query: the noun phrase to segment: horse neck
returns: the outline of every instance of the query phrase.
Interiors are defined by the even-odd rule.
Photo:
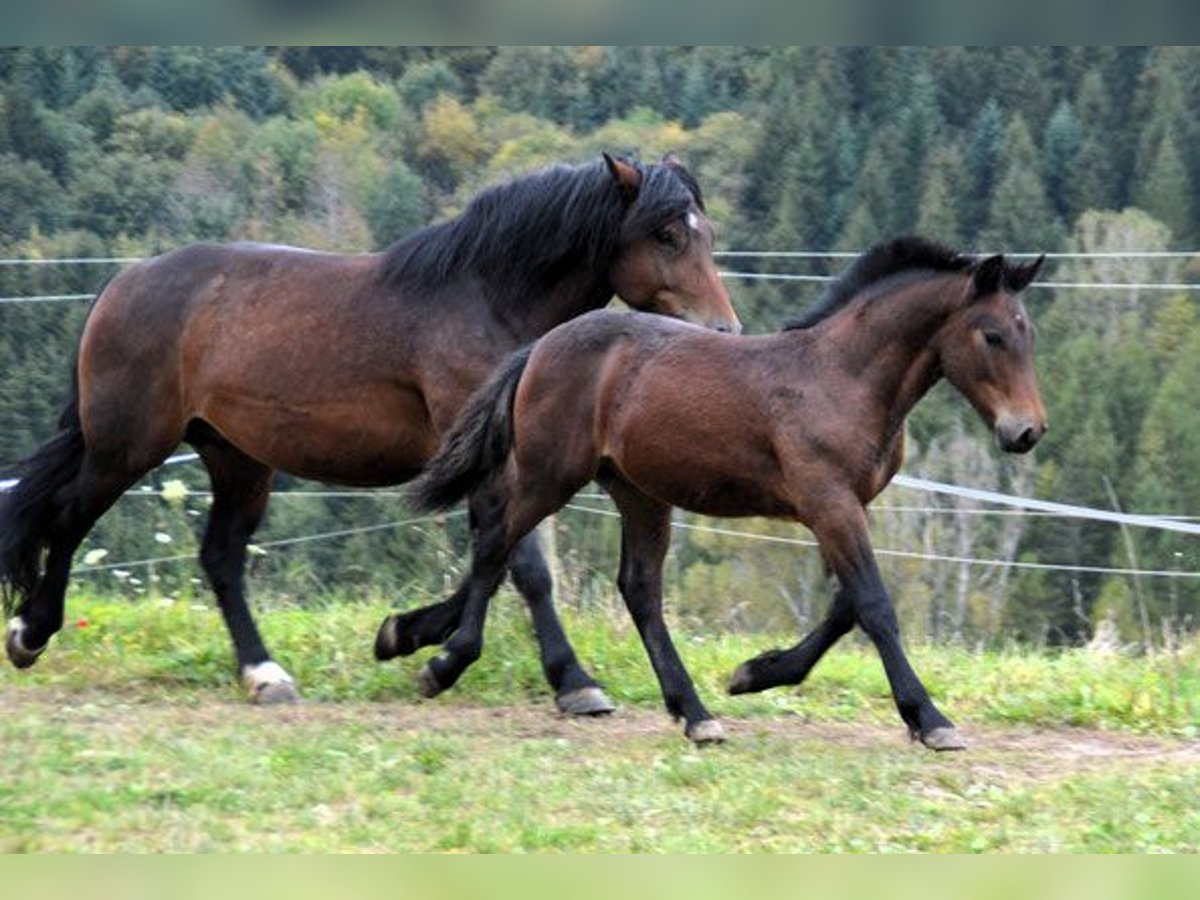
[[[885,294],[854,302],[843,312],[830,319],[828,332],[823,339],[831,342],[844,370],[853,378],[870,386],[869,395],[876,399],[875,419],[883,423],[885,439],[894,436],[911,410],[941,377],[937,339],[948,318],[961,306],[964,298],[963,274],[943,274],[901,286]]]
[[[507,330],[521,344],[531,342],[555,327],[582,314],[605,306],[612,297],[612,288],[606,272],[595,273],[576,269],[557,281],[541,288],[523,292],[513,300],[494,306],[495,313]]]

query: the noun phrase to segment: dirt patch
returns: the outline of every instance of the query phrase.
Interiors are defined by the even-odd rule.
[[[442,701],[423,703],[304,702],[291,706],[259,708],[240,702],[205,699],[196,701],[133,700],[99,692],[81,694],[47,687],[0,689],[0,712],[42,716],[48,721],[103,724],[108,730],[138,732],[148,727],[200,729],[242,723],[251,728],[269,721],[279,728],[364,728],[380,735],[431,734],[483,740],[567,740],[585,752],[590,747],[610,749],[650,742],[685,745],[681,727],[660,711],[624,707],[612,715],[580,719],[559,716],[550,704],[533,702],[501,707],[481,707]],[[966,752],[936,755],[939,761],[984,779],[1052,779],[1119,767],[1200,766],[1200,742],[1078,728],[1046,729],[969,724],[962,728],[970,746]],[[823,746],[859,750],[865,753],[933,753],[911,743],[900,724],[814,722],[795,717],[765,718],[722,718],[731,746],[768,741],[787,753],[819,753]]]

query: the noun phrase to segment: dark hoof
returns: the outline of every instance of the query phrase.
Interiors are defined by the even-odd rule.
[[[26,648],[22,640],[26,625],[20,617],[15,617],[9,621],[6,632],[5,650],[8,657],[13,666],[18,669],[25,669],[31,667],[45,650],[47,645],[31,650]]]
[[[575,716],[597,716],[610,714],[616,709],[615,705],[599,687],[589,686],[558,695],[555,700],[556,706],[559,712],[564,715]]]
[[[726,739],[724,728],[716,719],[707,719],[688,726],[685,730],[686,737],[694,743],[701,746],[711,744],[723,743]]]
[[[397,615],[388,615],[378,629],[374,647],[374,654],[377,661],[387,661],[403,654],[397,648]]]
[[[965,750],[968,745],[957,729],[952,726],[937,727],[930,731],[920,735],[918,739],[928,748],[937,751],[948,751]]]
[[[432,699],[441,693],[444,689],[439,683],[435,674],[429,663],[426,663],[421,669],[417,676],[417,685],[420,695],[428,699]]]
[[[747,661],[738,666],[730,679],[727,690],[729,694],[734,695],[756,692],[752,670],[752,661]]]

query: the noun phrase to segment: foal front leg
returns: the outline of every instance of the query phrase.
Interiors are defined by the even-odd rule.
[[[913,738],[934,750],[964,750],[966,743],[948,718],[937,709],[908,660],[900,642],[898,621],[891,601],[883,584],[871,546],[865,512],[860,505],[847,503],[813,524],[813,530],[830,565],[851,602],[855,618],[871,640],[880,654],[896,705]]]

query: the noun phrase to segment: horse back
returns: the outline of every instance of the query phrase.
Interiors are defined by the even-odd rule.
[[[203,419],[249,454],[273,466],[305,476],[328,467],[327,478],[357,482],[395,479],[416,469],[436,444],[415,370],[416,313],[378,277],[378,257],[329,254],[256,244],[199,244],[132,265],[113,279],[96,301],[81,338],[79,362],[80,410],[90,442],[129,455],[131,434],[138,436],[138,455],[152,456],[180,441],[189,420]],[[335,448],[348,442],[363,449],[349,455]],[[408,423],[405,433],[393,422]]]

